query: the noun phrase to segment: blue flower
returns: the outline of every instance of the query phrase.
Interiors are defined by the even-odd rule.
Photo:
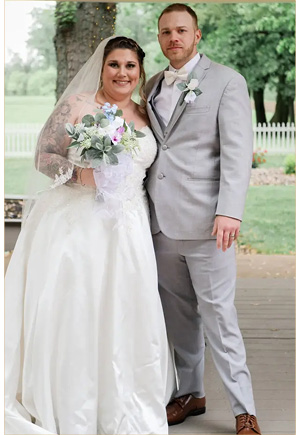
[[[106,117],[109,121],[113,121],[115,119],[115,115],[118,109],[117,105],[115,104],[114,103],[112,107],[110,104],[111,103],[106,102],[102,107],[103,112]]]

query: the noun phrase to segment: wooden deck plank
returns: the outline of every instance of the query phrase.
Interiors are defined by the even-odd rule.
[[[247,362],[252,376],[254,396],[256,400],[257,416],[263,435],[295,435],[295,423],[295,282],[293,278],[247,278],[239,278],[237,282],[236,303],[240,327],[244,338],[247,355]],[[226,435],[235,433],[234,418],[222,383],[212,361],[208,344],[206,351],[205,388],[206,386],[207,412],[203,415],[189,418],[182,424],[170,427],[170,434],[187,434]]]

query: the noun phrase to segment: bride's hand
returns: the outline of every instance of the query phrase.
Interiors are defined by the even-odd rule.
[[[85,168],[81,169],[78,176],[78,180],[77,180],[79,184],[89,186],[96,187],[96,186],[93,174],[93,169],[91,168]]]

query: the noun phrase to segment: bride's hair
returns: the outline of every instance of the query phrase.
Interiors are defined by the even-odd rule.
[[[145,54],[141,47],[136,43],[133,39],[121,36],[118,36],[108,41],[104,49],[103,59],[102,66],[102,70],[105,63],[107,57],[113,50],[120,49],[128,49],[136,53],[139,64],[140,70],[140,83],[139,94],[141,99],[145,104],[146,100],[145,91],[146,76],[143,64]],[[142,107],[141,109],[144,113]],[[102,71],[101,73],[102,76]]]

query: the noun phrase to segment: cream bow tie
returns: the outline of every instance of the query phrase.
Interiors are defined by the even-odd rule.
[[[187,80],[188,76],[188,74],[184,68],[184,67],[176,71],[164,71],[164,75],[165,79],[167,85],[170,85],[176,80],[184,81]]]

